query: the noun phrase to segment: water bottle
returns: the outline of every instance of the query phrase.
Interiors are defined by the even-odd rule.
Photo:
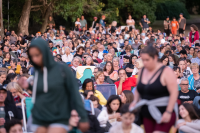
[[[4,118],[5,120],[5,114],[4,107],[0,107],[0,118]],[[0,127],[1,128],[3,128],[5,126],[3,125],[1,126]]]

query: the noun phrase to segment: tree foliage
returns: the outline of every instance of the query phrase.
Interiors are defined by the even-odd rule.
[[[184,14],[184,17],[188,19],[190,17],[188,12],[185,7],[185,4],[184,3],[177,0],[173,1],[175,0],[167,0],[165,1],[161,1],[157,3],[157,8],[155,13],[157,18],[157,20],[161,20],[166,19],[167,15],[168,16],[172,19],[174,17],[179,18],[179,14],[182,13]]]

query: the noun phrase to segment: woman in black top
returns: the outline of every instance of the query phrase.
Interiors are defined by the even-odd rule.
[[[136,59],[138,59],[137,55],[132,54],[130,57],[129,62],[126,66],[125,68],[127,76],[130,77],[131,77],[134,67],[134,62],[135,64]]]
[[[176,78],[173,71],[169,67],[165,67],[162,63],[158,62],[158,53],[156,49],[152,46],[146,46],[141,52],[141,57],[143,61],[144,65],[144,68],[139,72],[137,89],[135,91],[134,100],[132,104],[130,105],[130,109],[135,106],[139,99],[144,100],[144,99],[152,102],[152,100],[158,100],[164,98],[169,98],[168,102],[162,102],[161,105],[165,103],[165,106],[157,106],[157,103],[154,102],[153,104],[159,111],[156,113],[161,113],[161,116],[156,116],[155,118],[155,112],[154,112],[149,108],[150,106],[147,102],[146,105],[142,106],[141,113],[141,114],[143,118],[143,122],[145,129],[146,132],[151,133],[155,131],[162,132],[169,132],[169,131],[171,127],[175,122],[176,118],[176,116],[173,110],[178,96],[178,89],[176,81]],[[157,121],[159,118],[159,122]],[[152,103],[151,105],[152,108]]]

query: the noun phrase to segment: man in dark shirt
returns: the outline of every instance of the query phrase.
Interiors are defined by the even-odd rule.
[[[181,100],[182,103],[188,103],[192,104],[195,97],[199,95],[198,94],[197,92],[193,90],[189,90],[188,87],[189,83],[187,78],[183,78],[182,80],[181,78],[181,84],[180,82],[181,91],[180,89],[178,99]]]
[[[145,16],[147,15],[143,15],[143,18],[142,18],[140,23],[139,23],[143,30],[145,30],[146,33],[148,31],[149,25],[147,25],[151,23],[150,22],[148,18]]]

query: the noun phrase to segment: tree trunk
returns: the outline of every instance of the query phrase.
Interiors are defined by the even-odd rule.
[[[18,34],[22,33],[22,35],[29,35],[28,26],[29,28],[29,20],[31,8],[31,4],[32,0],[26,0],[24,5],[23,8],[20,19],[18,25]]]
[[[0,0],[0,35],[3,39],[4,35],[3,19],[3,15],[2,10],[3,5],[2,4],[2,0]],[[0,39],[0,41],[1,41],[1,40]]]
[[[48,22],[49,16],[52,15],[52,11],[51,6],[48,6],[47,11],[46,9],[45,15],[43,21],[42,26],[40,30],[41,33],[44,33],[46,29]]]

